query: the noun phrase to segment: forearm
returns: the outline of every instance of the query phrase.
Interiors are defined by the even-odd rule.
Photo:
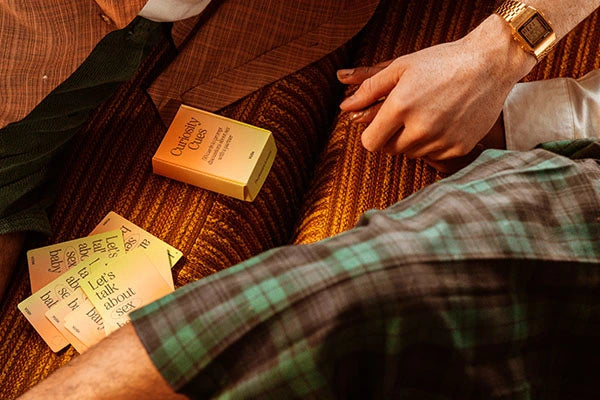
[[[557,41],[561,39],[565,36],[583,20],[600,6],[600,0],[576,0],[572,1],[548,0],[521,0],[526,4],[535,8],[542,12],[552,25],[557,37]],[[507,39],[511,41],[512,35],[507,23],[497,14],[493,14],[472,33],[482,30],[488,33],[488,36],[483,38],[483,43],[486,43],[485,47],[492,46],[492,47],[503,46]],[[515,57],[511,65],[508,70],[522,76],[526,75],[533,67],[536,62],[534,56],[521,50],[528,57]],[[520,46],[513,40],[513,49]]]
[[[576,26],[600,6],[600,0],[576,0],[572,1],[546,0],[521,0],[526,4],[536,8],[543,13],[552,25],[558,40],[562,39],[565,36]],[[475,33],[479,30],[486,32],[487,36],[483,38],[483,43],[486,43],[485,47],[491,46],[494,47],[505,45],[506,39],[511,40],[512,36],[509,26],[500,16],[493,14],[471,34]],[[528,55],[528,58],[520,57],[514,58],[511,71],[518,71],[516,75],[526,73],[536,64],[533,55]],[[517,41],[513,41],[513,47],[518,47]]]
[[[64,399],[76,397],[83,400],[88,399],[100,400],[105,399],[115,400],[148,399],[185,399],[186,397],[175,393],[161,376],[152,363],[131,325],[128,325],[108,337],[85,353],[54,373],[47,379],[22,396],[22,400],[33,399]]]
[[[362,132],[362,145],[369,151],[383,151],[393,154],[403,153],[410,158],[424,158],[430,161],[441,161],[469,154],[493,126],[510,91],[537,63],[536,57],[523,49],[513,37],[510,25],[499,15],[494,13],[462,39],[428,48],[400,57],[385,65],[369,69],[340,71],[339,79],[344,84],[361,84],[355,93],[340,104],[342,110],[355,113],[357,122],[368,122],[369,126]],[[538,7],[555,28],[558,39],[562,37],[600,5],[600,0],[578,0],[571,2],[552,0],[530,0],[530,4]]]
[[[522,2],[535,8],[542,12],[551,23],[557,36],[558,41],[567,34],[578,24],[600,6],[600,0],[572,0],[568,1],[554,0],[521,0]]]

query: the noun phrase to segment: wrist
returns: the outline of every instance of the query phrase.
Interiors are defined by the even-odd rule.
[[[511,28],[503,18],[496,14],[492,14],[465,38],[474,46],[481,49],[482,62],[489,67],[489,72],[492,78],[507,82],[511,87],[531,71],[537,62],[536,57],[522,49],[520,45],[513,37]]]

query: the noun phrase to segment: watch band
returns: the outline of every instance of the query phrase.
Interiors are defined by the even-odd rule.
[[[538,54],[534,54],[538,62],[539,62],[546,57],[546,55],[552,51],[554,47],[554,45],[549,45],[551,46],[546,47],[542,52]]]
[[[495,12],[505,19],[507,22],[511,23],[517,15],[519,15],[526,10],[527,6],[519,1],[510,0],[506,0]]]
[[[513,36],[521,45],[524,50],[534,55],[539,63],[552,49],[556,41],[556,36],[551,25],[545,18],[542,13],[532,7],[528,6],[520,1],[512,0],[505,0],[498,8],[495,13],[502,17],[511,27],[513,32]],[[531,22],[530,16],[537,18],[544,23],[540,25],[547,29],[547,38],[534,46],[528,42],[519,29]]]

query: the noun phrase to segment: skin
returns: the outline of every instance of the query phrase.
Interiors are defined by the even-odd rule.
[[[433,165],[439,165],[443,161],[460,157],[469,156],[487,134],[492,131],[502,109],[503,104],[512,87],[535,66],[536,60],[534,56],[524,51],[512,37],[509,25],[498,15],[493,14],[474,30],[462,39],[432,47],[372,66],[338,71],[338,79],[344,84],[360,86],[353,96],[346,98],[341,105],[342,110],[351,112],[355,121],[369,123],[362,135],[362,143],[368,151],[382,151],[392,154],[403,153],[410,158],[421,157]],[[553,0],[531,0],[525,2],[544,12],[548,20],[552,21],[558,40],[600,5],[600,0],[579,0],[568,2]]]
[[[488,133],[467,155],[440,161],[426,160],[427,163],[435,168],[439,171],[445,174],[452,174],[465,167],[475,160],[485,149],[506,149],[506,141],[503,117],[501,115],[497,120],[492,128]]]
[[[124,399],[128,400],[141,398],[150,400],[155,399],[175,400],[188,398],[174,392],[154,366],[131,325],[127,325],[113,334],[91,349],[51,375],[47,380],[36,386],[21,398],[26,399],[62,399],[71,398],[75,392],[79,399]],[[0,300],[5,291],[17,260],[21,252],[25,235],[23,232],[0,235]]]
[[[417,52],[380,65],[340,71],[338,75],[342,83],[361,85],[356,94],[342,103],[342,109],[354,113],[365,112],[355,117],[357,121],[370,123],[361,136],[366,149],[373,151],[382,150],[394,153],[404,152],[413,157],[423,156],[430,162],[435,163],[458,157],[467,156],[488,133],[486,140],[503,147],[503,132],[499,115],[504,101],[512,86],[535,65],[536,59],[522,50],[513,40],[507,24],[499,17],[493,15],[463,39]],[[21,399],[58,399],[71,398],[76,393],[77,399],[172,399],[185,398],[174,393],[153,365],[131,326],[126,326],[62,368],[24,395]],[[559,39],[600,5],[600,0],[573,0],[569,2],[554,0],[531,0],[530,4],[544,11],[549,20],[553,22]]]
[[[52,374],[49,378],[36,386],[20,398],[24,400],[37,399],[64,399],[75,398],[79,399],[112,400],[153,399],[176,400],[187,399],[187,397],[174,392],[154,366],[137,336],[133,327],[129,324],[117,331],[89,350]]]

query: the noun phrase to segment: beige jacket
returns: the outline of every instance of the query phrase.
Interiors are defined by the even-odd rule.
[[[149,88],[149,92],[164,119],[168,120],[182,102],[209,110],[219,109],[264,86],[315,61],[345,43],[366,24],[378,4],[378,0],[212,0],[201,14],[175,23],[172,32],[173,39],[180,52],[175,60]],[[100,39],[113,30],[125,27],[145,6],[146,0],[0,0],[0,128],[23,118],[48,94],[61,83],[80,65]],[[205,0],[185,0],[201,2]]]

